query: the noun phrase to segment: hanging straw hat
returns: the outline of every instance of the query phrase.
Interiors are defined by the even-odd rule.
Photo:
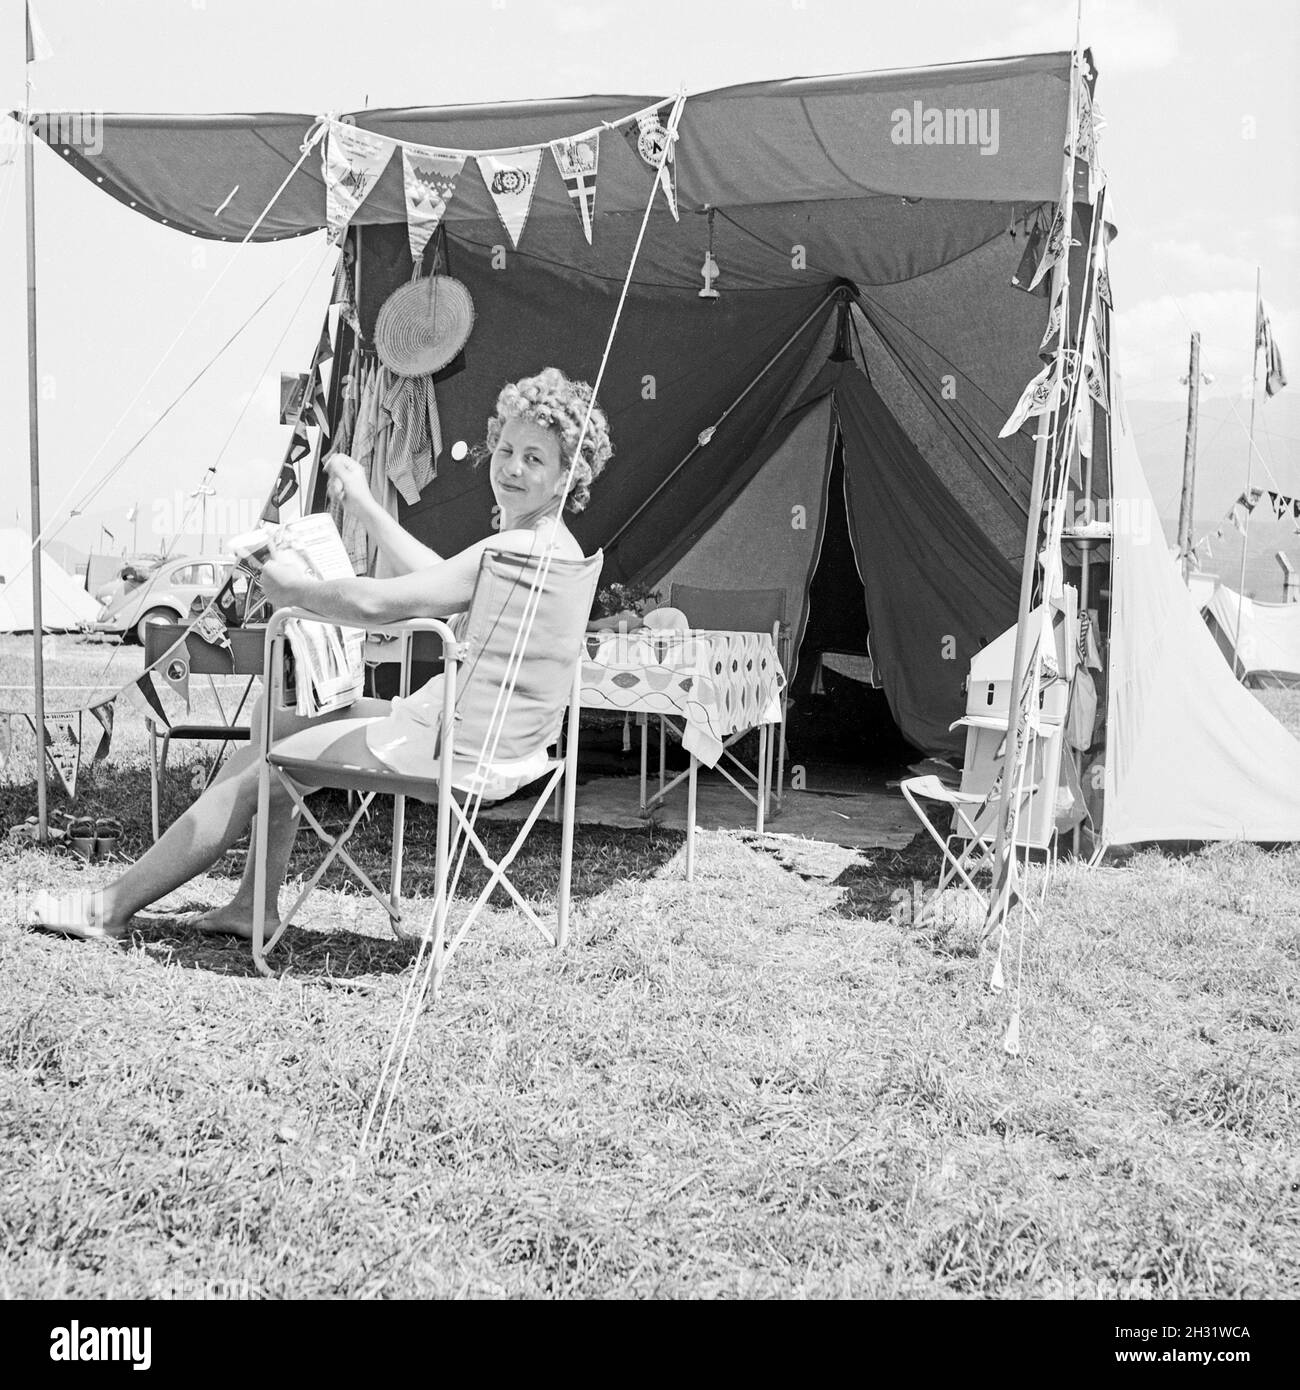
[[[444,367],[461,351],[469,337],[474,323],[474,307],[469,291],[461,282],[443,274],[413,280],[392,293],[379,311],[374,337],[376,351],[383,364],[396,374],[409,377],[427,375]]]

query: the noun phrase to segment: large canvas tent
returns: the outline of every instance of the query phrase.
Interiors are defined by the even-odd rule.
[[[771,585],[779,574],[798,653],[829,509],[844,508],[860,582],[842,601],[858,611],[897,724],[924,751],[954,752],[963,678],[974,653],[1015,621],[1034,458],[1032,423],[1004,440],[998,433],[1040,363],[1049,304],[1016,286],[1030,228],[1057,203],[1072,100],[1070,54],[1056,53],[915,70],[761,82],[687,97],[674,156],[679,219],[655,196],[601,389],[617,455],[572,528],[587,548],[605,547],[605,580]],[[590,242],[556,167],[544,157],[517,249],[469,158],[425,258],[470,287],[478,317],[464,354],[435,384],[444,441],[477,441],[500,384],[550,364],[594,380],[651,193],[652,175],[628,141],[612,130],[602,136]],[[1156,656],[1132,640],[1149,615],[1146,586],[1159,591],[1162,614],[1178,603],[1153,552],[1132,563],[1135,537],[1093,552],[1098,577],[1114,559],[1118,602],[1109,623],[1122,678],[1111,681],[1106,833],[1109,838],[1300,838],[1300,763],[1300,745],[1234,684],[1197,619],[1216,666],[1180,683],[1196,641],[1163,641]],[[271,240],[324,227],[327,194],[319,158],[299,159],[316,118],[305,115],[151,116],[106,116],[98,151],[54,140],[60,158],[137,211],[199,238]],[[469,152],[540,144],[617,121],[660,98],[632,95],[463,107],[368,111],[346,119],[383,137]],[[401,162],[394,158],[350,218],[361,341],[368,344],[384,299],[411,276]],[[404,525],[445,553],[483,535],[492,501],[487,477],[444,451],[419,501],[399,512]],[[1184,751],[1211,742],[1222,755],[1158,817],[1165,770],[1143,750],[1170,723]],[[1108,501],[1113,430],[1098,430],[1092,497]],[[1094,216],[1085,180],[1072,219],[1080,257]],[[716,300],[700,297],[706,255],[717,265]],[[1222,720],[1250,728],[1249,740],[1224,739]],[[336,358],[352,351],[351,331],[341,327]],[[1124,486],[1141,490],[1136,458]],[[1277,792],[1256,802],[1260,781]]]

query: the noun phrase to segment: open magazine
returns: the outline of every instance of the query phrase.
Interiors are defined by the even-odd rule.
[[[330,624],[291,619],[285,626],[286,638],[293,660],[296,713],[305,716],[313,716],[346,708],[363,694],[363,632]],[[299,557],[311,575],[317,579],[354,578],[354,570],[333,519],[321,512],[280,524],[271,524],[232,539],[228,544],[253,585],[267,560],[292,553]],[[248,611],[253,611],[257,601],[250,589]]]

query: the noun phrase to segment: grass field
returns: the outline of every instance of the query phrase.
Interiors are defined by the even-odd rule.
[[[1142,852],[1111,868],[1060,867],[1039,934],[1025,942],[1022,1056],[1002,1051],[1010,1002],[986,989],[990,965],[969,927],[915,929],[890,919],[891,895],[935,871],[925,852],[868,853],[834,880],[798,874],[739,835],[702,834],[695,884],[683,883],[680,835],[579,829],[573,946],[548,952],[513,910],[493,910],[454,964],[443,999],[421,1020],[385,1146],[358,1159],[357,1139],[414,952],[388,936],[382,912],[335,879],[288,938],[283,979],[262,980],[241,945],[205,941],[177,919],[185,907],[224,899],[242,855],[143,918],[127,947],[88,946],[32,934],[15,925],[33,888],[97,883],[107,872],[16,841],[0,841],[0,887],[10,903],[0,941],[0,1217],[2,1297],[750,1296],[1292,1298],[1300,1292],[1300,851],[1230,845],[1181,855]],[[108,762],[84,771],[78,809],[122,817],[128,855],[147,843],[148,785],[141,733],[124,711]],[[19,730],[0,803],[7,824],[33,810],[34,739]],[[64,643],[53,661],[60,681],[88,681],[108,653]],[[556,836],[544,826],[521,877],[541,897],[550,883]],[[409,830],[412,892],[424,890],[430,815],[417,810]],[[382,867],[388,826],[381,812],[362,839],[364,860]],[[6,643],[0,680],[23,683],[23,645]],[[1264,697],[1300,733],[1300,695]],[[138,648],[115,659],[114,685],[140,669]],[[302,982],[306,972],[332,974],[334,988]],[[182,772],[169,811],[190,795]]]

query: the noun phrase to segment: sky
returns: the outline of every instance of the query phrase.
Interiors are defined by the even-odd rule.
[[[924,0],[908,6],[841,0],[659,0],[655,4],[521,0],[374,0],[363,6],[313,0],[34,0],[54,56],[32,68],[34,108],[97,111],[326,111],[595,94],[696,92],[753,80],[933,64],[1070,48],[1076,25],[1075,1]],[[1294,385],[1258,408],[1255,482],[1300,491],[1300,7],[1262,0],[1083,0],[1083,36],[1099,69],[1098,105],[1107,122],[1100,145],[1120,234],[1111,251],[1118,356],[1140,446],[1162,516],[1175,512],[1185,416],[1188,334],[1201,331],[1203,372],[1198,517],[1224,513],[1244,483],[1256,267],[1273,327]],[[240,250],[194,241],[128,211],[38,146],[36,184],[42,510],[47,533],[85,548],[154,548],[155,533],[198,522],[196,490],[214,461],[221,496],[210,501],[208,548],[255,520],[287,442],[277,417],[279,372],[305,370],[325,311],[333,256],[321,235]],[[0,408],[0,526],[28,526],[25,291],[22,158],[6,118],[0,161]],[[24,104],[22,1],[0,0],[0,73],[5,111]],[[236,347],[208,366],[220,346],[238,330]]]

